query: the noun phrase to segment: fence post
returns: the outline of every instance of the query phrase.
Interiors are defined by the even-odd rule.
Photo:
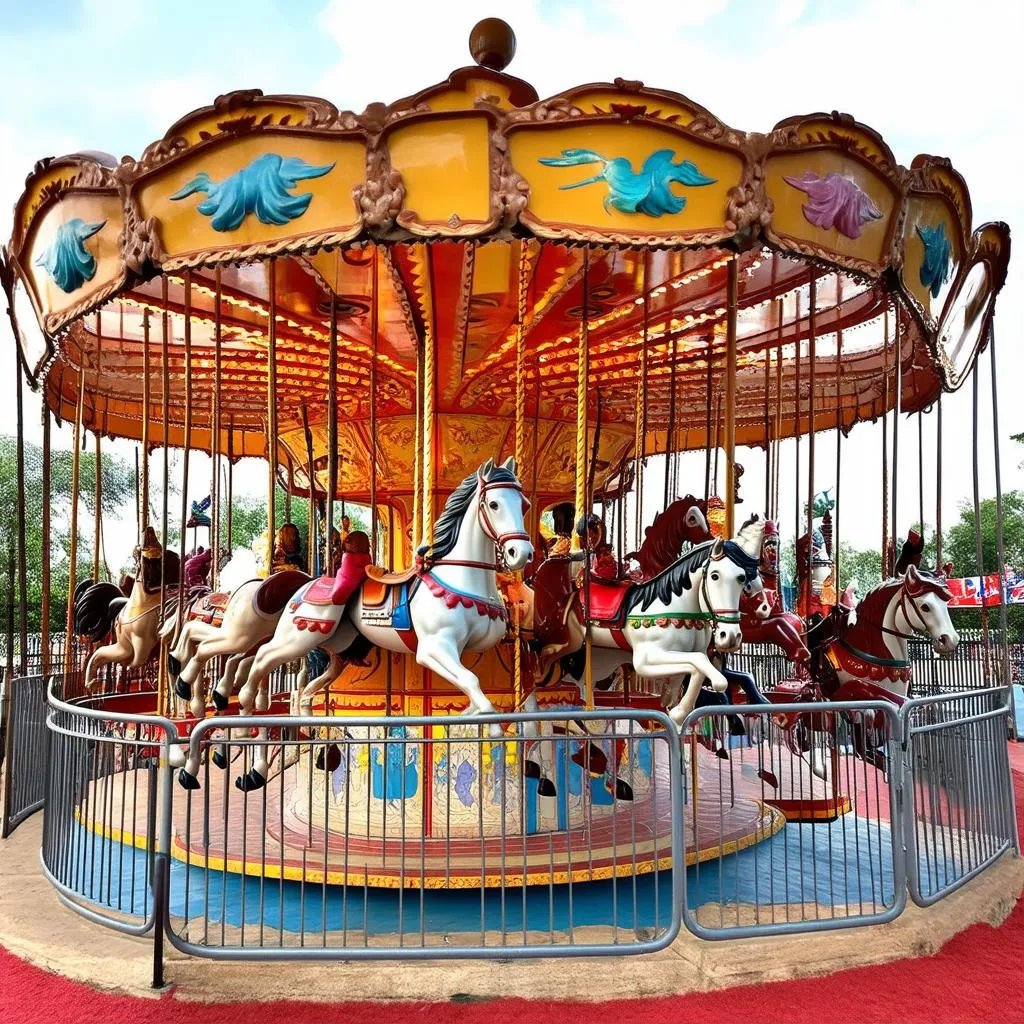
[[[159,989],[164,988],[164,936],[167,914],[168,891],[169,876],[166,852],[158,852],[154,860],[153,888],[154,910],[153,941],[152,988]],[[153,839],[151,833],[151,844]]]

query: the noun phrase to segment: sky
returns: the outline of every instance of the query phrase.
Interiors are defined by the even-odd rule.
[[[838,109],[879,130],[904,167],[920,152],[948,156],[968,181],[976,225],[991,219],[1024,226],[1024,192],[1019,185],[1024,147],[1019,111],[1024,89],[1024,6],[1000,0],[718,0],[629,3],[604,0],[435,1],[431,4],[393,0],[385,7],[346,0],[224,0],[199,9],[165,0],[0,0],[0,63],[10,84],[0,101],[0,239],[10,237],[11,209],[36,159],[85,149],[137,155],[182,115],[227,91],[243,88],[326,97],[342,109],[362,110],[371,101],[392,101],[443,79],[468,63],[467,34],[479,17],[504,17],[517,32],[518,52],[508,71],[531,82],[542,97],[587,82],[632,79],[685,94],[736,128],[763,132],[788,115]],[[1024,448],[1008,438],[1024,429],[1024,406],[1016,387],[1023,376],[1024,257],[1016,256],[996,309],[1003,488],[1024,488]],[[879,546],[881,515],[881,430],[864,423],[843,442],[842,538],[862,548]],[[970,497],[972,396],[970,383],[944,400],[943,522],[953,522],[959,502]],[[905,420],[900,429],[900,531],[917,518],[917,423]],[[981,356],[979,473],[982,496],[994,493],[990,368],[988,354]],[[763,493],[763,452],[739,451],[748,510],[759,510]],[[925,520],[934,523],[935,416],[925,417]],[[794,446],[788,444],[782,461],[783,535],[793,528]],[[819,442],[815,484],[819,490],[834,484],[834,433]],[[14,433],[13,377],[0,375],[0,432]],[[261,494],[266,469],[255,463],[236,472],[236,489]],[[683,459],[683,490],[703,491],[702,455]],[[107,530],[109,561],[121,562],[135,540],[122,530]],[[207,494],[208,462],[196,457],[189,497]],[[26,419],[31,438],[39,438],[38,396],[26,393]],[[648,518],[660,502],[657,467],[644,503]],[[0,324],[0,350],[9,352],[12,342],[6,316]],[[108,446],[132,459],[132,446]],[[53,443],[71,446],[66,430]]]

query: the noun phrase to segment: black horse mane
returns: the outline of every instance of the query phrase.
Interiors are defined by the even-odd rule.
[[[691,573],[709,562],[712,547],[717,542],[710,540],[697,545],[671,565],[649,581],[635,585],[627,599],[631,608],[639,604],[640,610],[645,610],[657,600],[667,605],[673,597],[680,596],[691,587]]]
[[[416,552],[427,562],[434,561],[445,557],[452,549],[457,541],[462,520],[475,492],[478,480],[478,472],[473,472],[463,480],[449,498],[434,527],[433,544],[420,546]],[[514,472],[502,466],[494,466],[486,478],[485,483],[517,483],[518,479]]]

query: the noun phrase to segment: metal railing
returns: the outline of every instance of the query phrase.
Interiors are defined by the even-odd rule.
[[[12,679],[8,683],[2,721],[5,738],[3,784],[3,811],[0,823],[0,838],[7,838],[19,824],[44,805],[46,774],[44,770],[48,736],[46,727],[47,701],[46,681],[40,674]]]
[[[927,907],[962,886],[1010,849],[1020,850],[1005,734],[1005,719],[1008,713],[1008,689],[1001,687],[967,693],[912,700],[900,710],[905,729],[906,789],[906,837],[909,889],[916,904]]]
[[[64,902],[91,920],[135,934],[154,932],[158,968],[164,935],[184,953],[220,959],[378,959],[495,958],[646,953],[670,944],[683,925],[705,939],[823,930],[892,920],[907,902],[935,903],[1017,845],[1005,734],[1006,688],[967,693],[915,699],[898,712],[887,702],[714,707],[693,711],[681,739],[663,713],[645,710],[560,711],[489,718],[217,717],[188,726],[141,712],[147,694],[102,695],[66,702],[49,693],[49,762],[32,743],[11,745],[16,771],[31,770],[46,781],[42,865]],[[200,787],[187,792],[173,779],[170,764],[185,761]]]
[[[712,858],[694,866],[688,874],[684,922],[690,931],[707,940],[826,930],[881,923],[897,918],[907,902],[899,815],[889,812],[899,806],[901,729],[895,706],[887,701],[696,708],[683,723],[693,761],[701,743],[717,750],[717,769],[697,775],[700,786],[688,827],[709,833]],[[730,840],[731,822],[753,804],[761,808],[756,834]],[[750,847],[744,855],[739,852],[745,839]]]
[[[167,936],[178,949],[194,955],[246,959],[423,959],[640,954],[664,948],[678,935],[684,867],[678,733],[664,713],[616,710],[466,718],[219,718],[201,722],[191,734],[190,756],[214,753],[224,772],[205,761],[198,791],[180,794],[175,819],[185,871],[172,878]],[[254,792],[235,788],[255,770],[269,783]],[[233,877],[208,869],[230,857]],[[251,736],[255,727],[268,730],[273,739]],[[617,801],[613,794],[629,790],[633,799]],[[504,734],[491,736],[490,725],[504,726]]]

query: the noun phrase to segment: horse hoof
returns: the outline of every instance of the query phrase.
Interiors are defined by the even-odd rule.
[[[325,748],[321,748],[318,752],[315,759],[315,765],[317,769],[332,773],[337,770],[341,763],[341,753],[339,747],[334,744],[330,744]]]
[[[747,736],[747,731],[742,721],[738,716],[729,716],[729,734],[732,736]]]
[[[524,762],[523,774],[526,779],[539,779],[543,776],[540,764],[527,758]]]
[[[176,679],[180,675],[182,666],[179,660],[168,651],[167,660],[167,664],[168,672],[171,677]],[[187,694],[183,695],[179,693],[179,696],[187,696]]]
[[[179,770],[178,779],[180,786],[187,791],[192,791],[200,789],[200,784],[196,776],[192,775],[183,768]]]
[[[537,795],[545,797],[553,797],[557,795],[557,791],[553,782],[549,779],[545,778],[540,778],[537,789]]]
[[[212,701],[217,711],[226,711],[229,705],[229,698],[223,695],[218,691],[215,688],[212,693]]]
[[[603,776],[607,770],[607,757],[599,747],[591,743],[586,748],[580,747],[570,756],[570,760],[588,772],[593,777]]]
[[[211,758],[213,763],[217,768],[222,770],[226,768],[228,763],[224,750],[222,748],[218,748],[213,751]]]
[[[729,760],[729,754],[726,748],[720,745],[715,752],[717,757],[724,760]]]
[[[188,683],[184,682],[181,678],[177,678],[174,687],[175,692],[178,697],[184,700],[190,700],[191,696],[191,688]]]
[[[632,801],[634,798],[633,788],[624,780],[620,778],[615,780],[614,791],[614,795],[615,799],[623,801]],[[610,794],[612,791],[611,780],[607,780],[605,785]]]
[[[774,789],[778,789],[778,779],[774,773],[766,769],[762,769],[757,772],[758,776],[765,784]]]
[[[267,780],[262,774],[252,768],[249,772],[242,776],[236,778],[235,784],[238,789],[243,792],[252,792],[263,788],[266,784]]]

